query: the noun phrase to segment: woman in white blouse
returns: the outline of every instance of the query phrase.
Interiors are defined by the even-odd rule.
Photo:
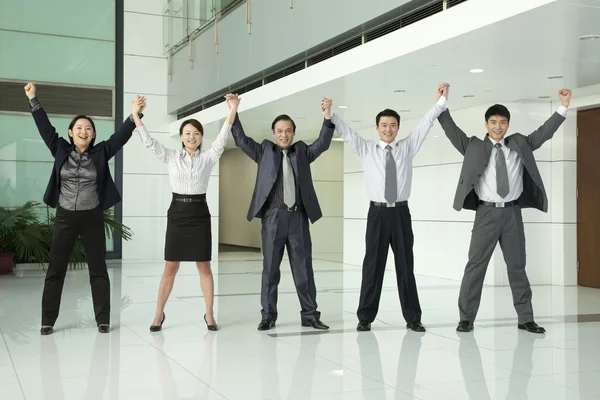
[[[231,128],[236,116],[239,100],[237,95],[227,94],[226,99],[232,105],[227,118],[216,140],[208,151],[200,152],[203,135],[203,128],[199,121],[192,119],[184,121],[181,126],[179,132],[182,143],[182,149],[167,149],[149,135],[141,121],[136,121],[137,131],[145,147],[153,151],[160,160],[167,165],[173,197],[167,215],[167,226],[165,246],[165,269],[160,283],[155,318],[150,328],[151,332],[161,331],[165,317],[164,308],[171,292],[176,274],[182,261],[195,261],[200,275],[200,282],[206,306],[205,321],[209,330],[214,331],[218,329],[213,313],[214,291],[214,284],[210,262],[212,245],[211,218],[206,199],[206,192],[211,170],[223,153]]]

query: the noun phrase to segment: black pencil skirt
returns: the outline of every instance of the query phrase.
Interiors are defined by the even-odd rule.
[[[182,195],[174,193],[172,201],[167,214],[167,225],[165,245],[165,261],[185,261],[204,262],[211,261],[212,244],[211,217],[206,200],[206,194],[196,195]]]

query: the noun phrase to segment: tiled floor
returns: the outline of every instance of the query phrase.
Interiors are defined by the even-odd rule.
[[[18,277],[0,277],[0,400],[140,399],[318,399],[322,400],[489,399],[600,399],[600,290],[543,286],[533,287],[537,321],[549,331],[544,337],[518,331],[509,288],[486,288],[475,332],[458,335],[455,330],[457,319],[456,300],[459,282],[419,276],[418,281],[427,334],[407,333],[401,316],[393,271],[388,271],[379,315],[372,332],[355,332],[360,268],[329,261],[315,261],[318,296],[323,321],[331,325],[331,331],[326,333],[300,327],[298,303],[289,269],[285,265],[280,287],[278,327],[273,331],[259,332],[260,253],[223,253],[213,267],[216,283],[216,309],[220,332],[208,332],[202,320],[204,309],[196,270],[192,264],[183,265],[166,311],[167,317],[163,332],[151,334],[148,330],[154,312],[157,289],[163,266],[161,261],[123,262],[121,268],[111,268],[113,308],[111,334],[101,336],[95,329],[87,271],[69,272],[55,334],[45,337],[39,336],[40,299],[44,273],[26,271]]]

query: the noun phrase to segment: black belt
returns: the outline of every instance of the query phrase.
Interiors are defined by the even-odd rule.
[[[392,208],[393,207],[407,206],[409,202],[405,201],[397,202],[389,204],[390,203],[382,202],[376,202],[370,201],[370,205],[376,207]]]
[[[292,211],[300,211],[304,210],[304,207],[296,205],[289,207],[287,205],[283,204],[282,205],[269,207],[272,208],[274,208],[286,210],[291,212]]]
[[[199,203],[206,203],[206,198],[204,197],[200,198],[182,197],[177,197],[172,200],[179,202],[188,203],[196,202]]]
[[[503,202],[495,203],[497,202],[493,202],[481,201],[480,199],[479,204],[484,206],[498,208],[512,207],[516,205],[517,205],[517,201]]]

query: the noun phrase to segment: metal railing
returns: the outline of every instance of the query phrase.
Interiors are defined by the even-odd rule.
[[[230,11],[238,6],[246,0],[166,0],[163,10],[163,54],[174,54],[178,51],[224,14]]]

